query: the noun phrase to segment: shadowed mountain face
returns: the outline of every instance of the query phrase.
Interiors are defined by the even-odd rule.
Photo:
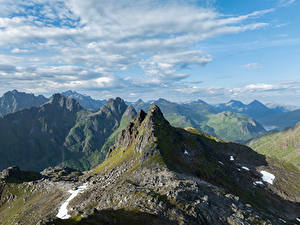
[[[55,94],[49,102],[39,107],[33,107],[29,109],[25,109],[12,114],[7,115],[0,119],[0,140],[1,144],[0,153],[0,165],[1,169],[14,165],[21,166],[19,168],[39,171],[49,166],[54,166],[62,163],[78,169],[88,169],[100,163],[106,157],[100,151],[106,140],[119,126],[123,115],[128,106],[119,98],[110,100],[97,113],[91,113],[83,109],[75,99],[67,98],[59,94]]]
[[[25,108],[29,108],[35,106],[40,106],[46,102],[49,100],[42,95],[36,96],[32,94],[31,94],[20,92],[16,91],[18,90],[14,90],[12,91],[7,92],[1,97],[0,98],[0,116],[8,114],[8,113],[12,113]]]
[[[11,213],[15,212],[13,219],[20,224],[36,223],[43,224],[180,224],[188,225],[205,224],[285,224],[284,220],[288,224],[296,223],[300,206],[299,171],[287,168],[279,162],[259,154],[245,146],[232,143],[227,143],[192,128],[183,129],[172,127],[156,105],[152,105],[147,114],[142,110],[119,134],[114,144],[109,150],[104,162],[92,170],[78,177],[78,183],[72,183],[58,179],[61,175],[59,170],[49,170],[52,175],[48,178],[30,183],[17,184],[13,186],[0,182],[0,191],[3,207],[0,207],[0,219],[5,225],[9,223]],[[65,220],[55,218],[61,205],[69,197],[68,190],[86,184],[86,189],[81,192],[69,203],[67,209],[72,218]],[[262,174],[263,170],[275,176],[273,182],[266,181]],[[10,192],[15,192],[15,200],[7,201]],[[21,190],[29,190],[24,194]]]
[[[200,100],[185,104],[174,103],[163,99],[159,99],[153,103],[159,106],[167,119],[173,126],[184,127],[194,127],[202,131],[228,141],[243,142],[262,135],[266,133],[265,128],[256,121],[247,115],[238,113],[238,111],[234,112],[219,112],[219,109]],[[150,103],[146,103],[140,100],[132,105],[138,110],[141,109],[146,110],[150,107]],[[232,101],[232,108],[243,106],[243,103]]]
[[[96,100],[87,95],[83,95],[74,91],[69,90],[65,92],[62,92],[62,96],[63,95],[67,97],[70,97],[78,101],[80,105],[84,108],[88,110],[95,111],[99,110],[101,106],[103,106],[106,102],[106,100]]]

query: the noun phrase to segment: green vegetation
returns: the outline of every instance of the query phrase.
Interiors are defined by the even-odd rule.
[[[300,124],[294,127],[280,132],[272,132],[266,135],[259,138],[252,140],[247,144],[256,151],[267,156],[272,156],[285,161],[291,163],[300,169]]]
[[[264,129],[261,125],[257,123],[247,115],[229,112],[221,112],[223,113],[214,114],[210,115],[208,120],[207,125],[214,128],[215,134],[225,140],[228,141],[242,142],[264,134]]]

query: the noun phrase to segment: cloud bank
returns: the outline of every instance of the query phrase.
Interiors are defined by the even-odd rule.
[[[202,5],[192,0],[185,1],[179,0],[143,0],[139,1],[97,0],[18,0],[0,0],[0,81],[6,85],[0,88],[0,92],[6,91],[9,87],[37,93],[48,94],[68,89],[73,89],[87,93],[91,93],[98,98],[103,98],[119,95],[124,98],[142,95],[146,98],[155,97],[154,92],[158,95],[178,95],[182,94],[182,98],[189,98],[195,93],[200,91],[214,95],[224,94],[228,90],[215,88],[203,90],[199,84],[191,84],[188,80],[191,70],[201,68],[213,61],[213,56],[208,52],[204,52],[200,47],[202,42],[219,36],[256,30],[268,26],[268,23],[259,21],[260,17],[275,10],[271,9],[251,12],[243,15],[224,15],[212,7],[213,1],[203,1]],[[259,65],[254,63],[242,66],[246,68],[254,68]],[[293,1],[286,1],[281,4],[291,4]]]

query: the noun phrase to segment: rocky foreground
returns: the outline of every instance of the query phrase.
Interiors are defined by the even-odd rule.
[[[164,118],[158,106],[152,105],[147,114],[141,110],[137,116],[120,134],[115,143],[110,149],[105,161],[94,169],[83,173],[67,168],[48,168],[40,174],[25,173],[14,167],[2,172],[0,176],[0,224],[105,224],[217,224],[297,224],[300,217],[300,174],[298,170],[283,163],[263,156],[256,153],[248,147],[232,143],[227,143],[191,128],[183,129],[172,127]],[[63,219],[57,217],[59,211],[70,196],[69,190],[75,190],[82,185],[86,187],[75,196],[67,205],[67,213],[71,218]],[[274,176],[271,183],[262,175],[263,170]]]

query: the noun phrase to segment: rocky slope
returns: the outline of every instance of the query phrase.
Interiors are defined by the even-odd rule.
[[[72,171],[65,169],[63,173],[58,169],[47,169],[43,174],[43,179],[18,184],[2,182],[0,188],[2,203],[0,207],[0,220],[4,224],[117,224],[238,224],[296,224],[300,206],[299,171],[287,168],[279,162],[270,158],[260,155],[249,148],[238,144],[228,143],[200,132],[193,128],[182,129],[170,126],[157,106],[152,105],[147,114],[141,110],[137,116],[125,129],[121,131],[115,143],[110,149],[105,161],[94,169],[76,177]],[[70,196],[68,190],[81,186],[86,188],[78,191],[76,196],[68,203],[67,208],[71,218],[64,220],[55,217],[63,204]]]
[[[18,92],[17,90],[13,90],[13,91],[6,92],[1,98],[0,96],[0,116],[15,112],[25,108],[29,108],[35,106],[40,106],[46,102],[48,101],[48,99],[41,95],[37,96],[30,94],[22,92]]]
[[[253,140],[246,144],[261,154],[278,158],[292,164],[300,169],[300,124],[299,124],[291,128],[285,129],[284,131],[276,132],[271,132],[259,138]]]
[[[127,106],[124,101],[118,98],[109,100],[98,112],[92,113],[82,108],[77,101],[71,98],[67,98],[60,94],[55,94],[50,101],[39,107],[34,107],[26,109],[7,115],[0,119],[0,140],[1,144],[0,153],[0,170],[10,166],[17,165],[24,169],[40,171],[49,166],[55,166],[61,163],[77,169],[89,169],[97,165],[104,160],[106,154],[101,152],[102,147],[113,132],[118,129],[123,115],[126,110]]]

